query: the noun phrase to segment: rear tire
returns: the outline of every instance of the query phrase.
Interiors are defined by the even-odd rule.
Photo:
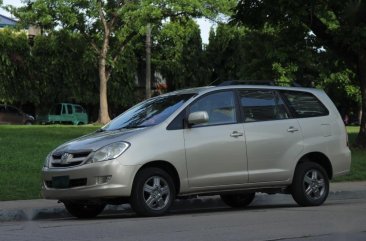
[[[74,201],[72,202],[64,202],[65,207],[68,212],[73,216],[78,218],[83,219],[93,218],[100,214],[104,209],[106,205],[107,204],[90,204],[83,202],[78,202]]]
[[[312,162],[305,162],[298,164],[297,168],[296,168],[291,188],[291,192],[294,199],[299,205],[304,206],[317,206],[323,204],[327,198],[329,191],[329,181],[328,176],[326,172],[323,167],[316,163]]]
[[[240,194],[225,194],[221,195],[221,198],[224,203],[229,206],[235,208],[244,208],[248,206],[253,200],[255,197],[255,193],[244,193]]]
[[[133,187],[132,194],[130,199],[130,203],[132,208],[138,215],[145,216],[160,216],[165,214],[171,206],[175,198],[175,189],[173,181],[170,175],[163,170],[158,168],[146,168],[138,172],[135,179]]]

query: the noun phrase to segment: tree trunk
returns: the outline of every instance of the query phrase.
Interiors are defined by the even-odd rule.
[[[145,84],[146,90],[146,99],[150,98],[151,96],[151,24],[147,24],[146,41],[146,86]]]
[[[99,77],[100,81],[99,92],[100,90],[99,97],[100,100],[99,115],[97,123],[106,124],[110,121],[109,111],[108,110],[107,89],[107,83],[109,78],[109,74],[107,72],[106,65],[106,61],[107,53],[109,45],[108,33],[104,33],[107,35],[104,39],[103,44],[99,58]]]
[[[356,146],[360,147],[361,148],[366,148],[366,53],[360,53],[358,58],[357,69],[357,74],[360,84],[361,93],[362,101],[361,105],[362,107],[362,111],[360,129],[359,133],[356,139]]]

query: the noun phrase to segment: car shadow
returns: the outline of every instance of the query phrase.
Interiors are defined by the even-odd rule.
[[[293,201],[291,197],[284,195],[283,196],[277,195],[276,197],[264,195],[262,196],[256,197],[252,204],[245,208],[237,209],[239,208],[232,208],[226,205],[218,198],[202,198],[182,200],[176,200],[171,209],[166,215],[159,217],[140,217],[131,209],[130,205],[126,204],[118,206],[109,206],[97,217],[89,219],[79,219],[69,216],[52,219],[56,221],[65,220],[69,221],[72,220],[96,220],[131,219],[149,219],[164,218],[173,216],[194,215],[203,215],[215,213],[234,212],[264,212],[269,210],[282,209],[294,209],[302,211],[309,211],[309,208],[320,208],[324,206],[331,206],[344,204],[345,200],[335,202],[334,199],[332,202],[326,201],[322,206],[316,207],[301,207]]]

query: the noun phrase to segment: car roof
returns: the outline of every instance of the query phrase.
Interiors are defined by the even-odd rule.
[[[206,86],[202,87],[198,87],[185,89],[178,90],[171,92],[169,92],[163,95],[163,96],[170,95],[175,95],[192,94],[198,94],[205,91],[206,90],[214,88],[214,86]]]
[[[78,104],[70,103],[62,102],[60,103],[54,104],[56,105],[61,104],[70,105],[77,106],[81,106]]]
[[[202,94],[217,90],[236,89],[260,89],[281,90],[301,91],[310,92],[322,92],[322,90],[317,89],[313,88],[303,87],[293,87],[283,86],[263,85],[229,85],[225,86],[209,86],[201,87],[186,89],[178,90],[173,92],[167,93],[167,95],[172,94],[170,95],[183,94]]]

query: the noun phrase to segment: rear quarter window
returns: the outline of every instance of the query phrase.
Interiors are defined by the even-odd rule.
[[[84,113],[84,111],[82,107],[80,106],[74,106],[75,108],[75,112],[78,113]]]
[[[281,92],[287,101],[291,110],[295,116],[295,117],[300,118],[314,117],[323,116],[329,115],[329,111],[319,99],[311,93],[298,91],[281,91]]]

